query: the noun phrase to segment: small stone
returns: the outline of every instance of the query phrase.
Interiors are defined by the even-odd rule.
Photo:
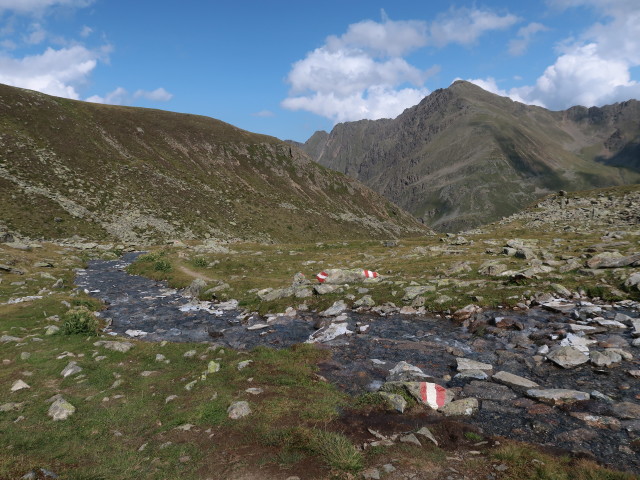
[[[430,430],[426,427],[423,427],[415,433],[418,435],[425,437],[437,446],[438,446],[438,442]]]
[[[115,351],[124,353],[128,352],[132,347],[133,349],[134,344],[129,342],[111,341],[98,341],[93,344],[95,346],[102,346],[107,349]]]
[[[16,380],[13,384],[11,388],[12,393],[13,392],[18,391],[23,389],[27,389],[31,388],[28,384],[21,380]]]
[[[247,367],[252,363],[253,363],[253,360],[246,360],[238,363],[237,368],[239,370],[241,370]]]
[[[244,401],[238,401],[231,404],[227,410],[228,416],[231,419],[237,419],[242,418],[250,414],[251,410],[248,402]]]
[[[490,364],[480,362],[465,358],[456,358],[457,364],[457,369],[459,373],[466,370],[474,370],[489,371],[493,370],[493,366]]]
[[[528,396],[542,402],[556,405],[578,401],[586,401],[590,399],[590,395],[588,393],[574,390],[564,389],[529,389],[526,393]]]
[[[183,355],[184,358],[192,358],[196,356],[197,352],[196,350],[190,350],[186,352]]]
[[[421,442],[418,439],[414,434],[410,434],[402,436],[399,439],[400,442],[413,444],[420,447],[422,446]]]
[[[77,409],[63,398],[57,398],[51,405],[48,411],[48,415],[53,418],[54,421],[64,420],[71,416]]]
[[[362,478],[366,480],[380,480],[380,471],[376,468],[371,468],[364,470],[362,473]]]
[[[264,390],[262,388],[256,387],[246,388],[245,392],[249,393],[253,395],[257,395],[262,394]]]
[[[178,399],[178,395],[169,395],[169,396],[165,398],[165,404],[169,403],[171,401],[175,400],[177,397]]]
[[[46,335],[48,336],[56,334],[60,329],[61,328],[55,325],[51,325],[46,327],[45,334]]]
[[[523,390],[535,388],[539,386],[538,384],[532,381],[520,376],[509,373],[510,372],[500,371],[493,375],[492,379],[497,382],[510,387],[516,390]]]
[[[563,346],[551,351],[547,356],[548,359],[563,368],[571,368],[585,363],[589,361],[589,357],[579,350],[573,347],[567,346]]]
[[[75,361],[72,361],[68,363],[68,365],[62,370],[61,374],[63,378],[79,373],[83,370],[82,369]]]
[[[441,412],[446,416],[470,416],[476,413],[479,407],[479,403],[477,399],[472,397],[473,398],[467,398],[451,402],[440,409]]]
[[[207,367],[207,373],[215,373],[219,371],[221,367],[220,363],[217,362],[213,360],[210,360]]]

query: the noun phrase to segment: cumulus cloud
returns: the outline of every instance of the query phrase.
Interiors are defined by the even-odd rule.
[[[50,7],[58,6],[75,7],[85,7],[93,3],[94,0],[0,0],[0,13],[7,11],[12,11],[21,14],[27,14],[40,13]]]
[[[326,117],[338,122],[366,119],[391,118],[397,116],[405,109],[418,103],[430,91],[423,85],[429,77],[439,70],[438,65],[424,71],[412,65],[403,57],[415,50],[428,45],[443,46],[450,43],[471,44],[487,31],[505,28],[520,20],[512,15],[498,15],[487,10],[471,9],[450,9],[431,23],[416,20],[398,21],[391,20],[383,13],[381,22],[367,20],[350,25],[342,36],[329,36],[324,45],[308,53],[305,58],[294,63],[286,81],[291,85],[289,96],[282,103],[282,107],[293,110],[306,110]]]
[[[511,14],[499,15],[489,10],[485,10],[473,8],[452,8],[447,12],[439,15],[429,28],[430,43],[434,44],[441,47],[451,43],[456,43],[464,45],[468,45],[476,42],[479,37],[488,31],[505,29],[512,26],[520,21],[519,17]]]
[[[133,94],[134,98],[144,98],[148,100],[160,102],[165,102],[170,100],[174,96],[163,88],[161,87],[152,91],[138,90]]]
[[[96,66],[101,53],[81,46],[74,46],[69,48],[64,48],[57,50],[48,47],[42,54],[27,56],[20,58],[14,58],[7,56],[0,56],[0,83],[26,88],[53,95],[76,99],[80,98],[76,88],[85,82],[90,74]]]
[[[114,90],[106,94],[105,96],[95,95],[86,98],[86,101],[94,103],[99,103],[115,105],[122,105],[131,104],[135,99],[142,98],[153,101],[169,101],[173,96],[173,95],[161,87],[152,91],[138,90],[135,93],[131,94],[123,87],[118,87]]]
[[[519,29],[517,33],[517,38],[513,39],[509,42],[509,46],[508,50],[511,55],[516,56],[524,55],[534,35],[539,32],[547,30],[549,29],[541,24],[536,22],[532,22],[526,26]]]

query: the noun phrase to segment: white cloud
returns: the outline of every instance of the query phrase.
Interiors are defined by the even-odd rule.
[[[90,74],[96,66],[101,53],[81,46],[58,49],[47,48],[43,54],[27,56],[18,59],[6,56],[0,56],[0,83],[36,90],[48,94],[75,99],[80,98],[76,88],[85,82]]]
[[[161,87],[152,91],[138,90],[134,93],[134,98],[144,98],[148,100],[159,102],[165,102],[170,100],[174,96],[163,88]]]
[[[517,38],[513,39],[509,42],[509,48],[508,50],[511,55],[516,56],[523,55],[527,49],[534,35],[539,32],[548,30],[548,28],[541,24],[536,22],[532,22],[526,26],[519,29],[517,33]]]
[[[604,19],[588,28],[578,39],[568,39],[559,46],[560,55],[553,64],[549,66],[533,85],[511,89],[508,96],[522,98],[528,103],[540,104],[551,109],[564,109],[574,105],[597,106],[640,97],[640,84],[631,78],[631,68],[640,66],[640,4],[635,0],[549,0],[550,5],[563,9],[581,6],[593,8]]]
[[[94,95],[86,99],[85,101],[95,103],[109,104],[116,105],[122,105],[126,103],[129,96],[127,90],[122,87],[117,87],[116,89],[108,93],[103,97],[96,95]]]
[[[0,0],[0,14],[4,11],[12,11],[21,14],[36,14],[41,12],[50,7],[58,6],[75,7],[85,7],[91,4],[95,0]]]
[[[86,101],[94,103],[99,103],[117,105],[124,105],[133,103],[134,99],[143,98],[153,101],[168,101],[174,96],[162,87],[152,91],[138,90],[132,95],[123,87],[117,87],[116,89],[108,93],[104,96],[94,95],[86,98]]]
[[[41,24],[37,23],[34,23],[29,26],[29,30],[30,30],[28,34],[24,36],[24,39],[27,44],[33,45],[42,43],[45,39],[48,33],[43,29]]]
[[[390,20],[383,11],[382,22],[367,20],[350,25],[342,36],[329,36],[324,45],[308,53],[305,58],[294,63],[286,81],[291,85],[289,96],[282,103],[282,107],[293,110],[306,110],[329,118],[336,122],[396,117],[405,109],[418,103],[430,91],[423,86],[427,78],[439,70],[438,65],[424,71],[410,64],[403,57],[412,51],[428,45],[442,46],[450,43],[471,44],[489,30],[508,28],[520,19],[512,15],[497,15],[487,10],[471,9],[451,9],[431,23],[417,20],[399,21]]]
[[[90,36],[93,32],[93,29],[90,27],[85,25],[82,29],[81,28],[80,35],[81,37],[86,38]]]
[[[434,44],[438,46],[443,46],[452,43],[458,43],[464,45],[474,44],[480,36],[489,31],[494,30],[501,30],[512,26],[520,21],[519,17],[511,14],[502,15],[502,16],[488,10],[473,9],[467,8],[451,8],[448,12],[440,15],[437,18],[429,27],[430,43]]]
[[[269,110],[262,110],[251,114],[252,116],[261,117],[274,117],[275,115],[275,113]]]

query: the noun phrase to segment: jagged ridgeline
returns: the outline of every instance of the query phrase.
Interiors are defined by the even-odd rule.
[[[490,93],[468,82],[457,81],[448,88],[435,91],[417,105],[406,110],[394,120],[361,121],[337,124],[331,132],[317,132],[301,147],[321,164],[356,178],[413,214],[437,230],[454,231],[485,224],[519,211],[541,197],[557,190],[579,190],[640,182],[640,102],[632,100],[599,108],[573,107],[564,111],[553,112],[539,107],[526,105]]]
[[[317,241],[358,237],[383,238],[424,234],[428,230],[410,215],[353,179],[325,168],[312,161],[301,151],[275,138],[248,132],[212,118],[149,109],[93,104],[54,97],[0,84],[0,221],[7,228],[31,237],[62,238],[77,235],[84,238],[130,241],[152,241],[175,238],[211,238],[265,241]]]

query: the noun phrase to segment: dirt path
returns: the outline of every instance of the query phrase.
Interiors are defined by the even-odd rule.
[[[192,277],[201,279],[208,282],[214,281],[215,280],[211,278],[198,272],[196,272],[184,266],[180,266],[180,270]]]

